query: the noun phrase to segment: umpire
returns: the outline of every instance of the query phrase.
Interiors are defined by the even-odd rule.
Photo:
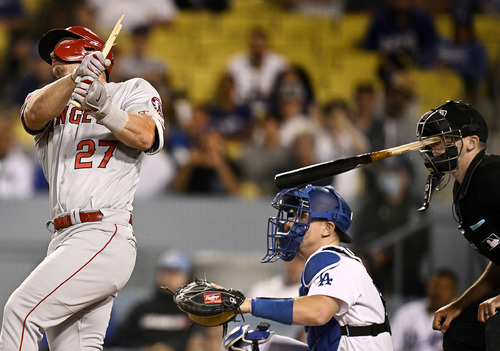
[[[437,310],[434,317],[433,328],[444,332],[443,347],[444,351],[481,350],[498,350],[500,346],[500,315],[497,311],[500,305],[500,231],[500,156],[486,154],[488,131],[487,123],[480,113],[472,106],[461,102],[449,101],[423,115],[418,124],[417,135],[420,139],[433,136],[441,136],[441,142],[432,145],[421,150],[425,165],[430,172],[427,189],[434,190],[446,176],[452,175],[455,179],[453,189],[453,206],[455,217],[459,224],[459,229],[472,246],[490,261],[484,272],[475,283],[471,286],[455,301]]]

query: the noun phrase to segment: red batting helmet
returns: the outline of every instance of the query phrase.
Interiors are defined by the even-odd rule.
[[[93,51],[100,51],[104,48],[105,42],[96,34],[88,28],[80,26],[72,26],[72,27],[53,29],[44,34],[40,40],[38,48],[39,53],[42,59],[52,65],[52,60],[50,56],[52,52],[61,60],[67,62],[81,62],[86,55]],[[106,58],[111,61],[111,65],[106,70],[106,75],[108,82],[110,73],[114,64],[114,57],[111,50]],[[64,38],[74,38],[72,40],[63,44],[57,45],[59,41]]]

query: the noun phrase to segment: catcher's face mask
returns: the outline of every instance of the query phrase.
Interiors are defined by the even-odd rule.
[[[450,113],[455,114],[455,120],[457,115],[457,111],[453,109],[456,103],[449,101],[448,102],[424,114],[419,121],[417,127],[416,135],[419,140],[423,140],[430,137],[441,136],[441,142],[423,147],[420,151],[422,157],[425,165],[429,172],[425,188],[424,202],[418,211],[425,211],[429,206],[433,192],[445,187],[449,180],[450,174],[458,168],[458,158],[460,153],[458,145],[462,148],[463,144],[463,128],[467,134],[469,126],[458,128],[453,128],[449,121]],[[448,181],[444,185],[440,186],[445,174],[448,174]]]
[[[270,217],[268,221],[268,228],[267,232],[268,244],[267,254],[262,260],[262,262],[273,262],[279,259],[286,261],[291,261],[295,256],[298,251],[303,238],[310,225],[310,218],[306,199],[296,196],[285,191],[278,194],[272,203],[273,207],[278,208],[278,213],[276,217]]]

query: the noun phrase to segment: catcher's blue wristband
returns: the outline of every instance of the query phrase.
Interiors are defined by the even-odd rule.
[[[254,298],[251,303],[252,309],[252,315],[263,318],[268,319],[284,324],[288,325],[292,325],[293,321],[293,309],[294,299],[292,298],[281,299],[267,298]]]

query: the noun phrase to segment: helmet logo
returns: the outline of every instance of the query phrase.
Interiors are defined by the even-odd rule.
[[[446,110],[441,109],[437,111],[438,113],[444,117],[446,117],[448,111]]]

